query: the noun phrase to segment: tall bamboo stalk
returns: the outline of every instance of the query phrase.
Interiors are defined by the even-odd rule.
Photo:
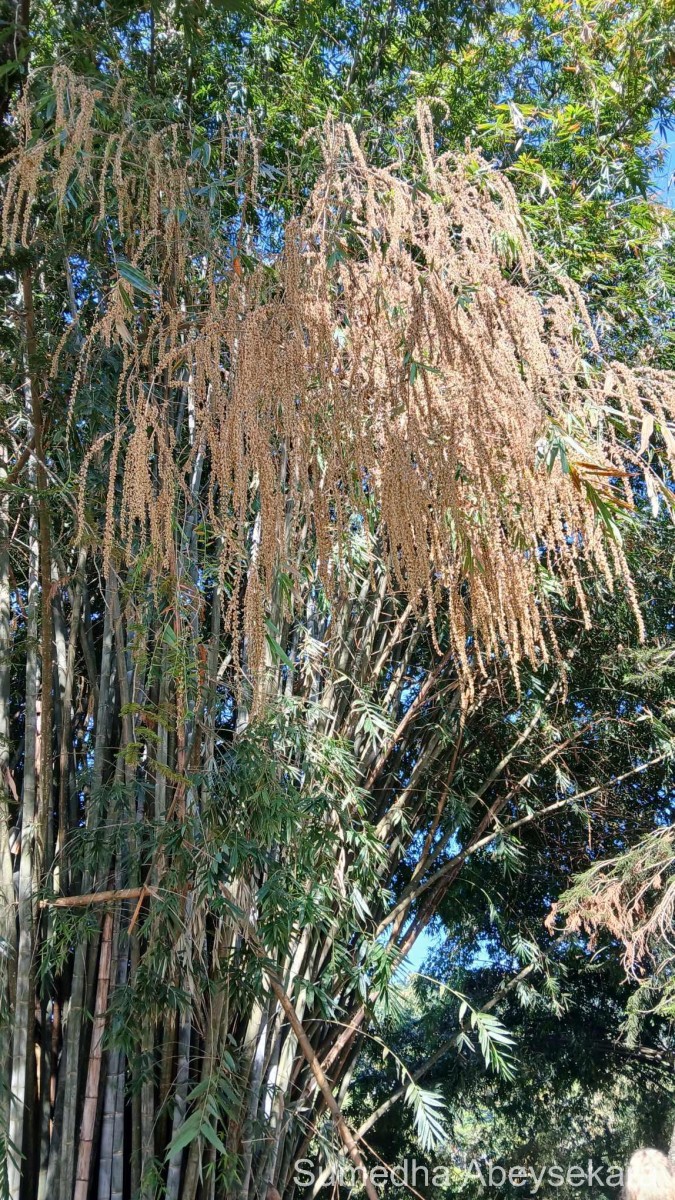
[[[12,1066],[9,1135],[12,1150],[8,1170],[10,1200],[19,1200],[21,1183],[20,1159],[25,1150],[30,1155],[24,1139],[28,1114],[27,1109],[33,1089],[32,1070],[34,1063],[32,1048],[34,977],[33,939],[34,855],[37,792],[36,763],[38,676],[38,578],[39,548],[37,534],[37,516],[34,505],[30,528],[30,562],[27,636],[26,689],[25,766],[21,810],[21,850],[18,887],[18,918],[19,930],[12,1049]]]
[[[58,1200],[72,1200],[76,1160],[75,1155],[77,1118],[80,1099],[80,1074],[86,976],[86,947],[80,943],[75,949],[71,987],[65,1030],[63,1057],[58,1085],[63,1094],[62,1131],[60,1135],[60,1174]],[[104,765],[110,715],[109,694],[113,660],[112,598],[116,587],[116,580],[112,570],[108,576],[104,601],[105,605],[98,709],[96,718],[95,741],[92,775],[92,794],[97,802],[87,813],[90,829],[94,832],[99,824]],[[83,878],[84,891],[90,890],[93,880],[87,871]]]
[[[3,1005],[10,1011],[14,1003],[15,975],[10,965],[16,954],[15,902],[10,844],[10,797],[9,774],[10,748],[10,697],[12,641],[9,565],[9,496],[4,489],[7,472],[7,450],[0,442],[0,945],[4,949],[0,965],[0,993]],[[0,1033],[0,1070],[7,1079],[11,1068],[9,1031],[3,1023]],[[2,1127],[7,1128],[9,1115],[9,1094],[3,1092],[0,1102]]]
[[[113,918],[112,913],[107,913],[103,921],[98,968],[98,978],[87,1074],[79,1142],[77,1169],[74,1193],[74,1200],[87,1200],[90,1186],[90,1178],[102,1061],[102,1045],[106,1022],[106,1015],[110,982]]]
[[[8,1170],[9,1200],[20,1200],[22,1174],[25,1192],[29,1195],[33,1148],[29,1143],[29,1117],[34,1088],[33,1075],[35,1064],[32,1044],[34,1001],[34,901],[39,870],[38,836],[40,821],[38,800],[38,716],[39,680],[40,549],[37,487],[38,483],[37,463],[32,453],[28,467],[29,491],[29,543],[26,636],[27,640],[25,697],[24,768],[21,814],[21,847],[18,888],[18,924],[19,928],[13,1032],[9,1137],[11,1149]],[[24,391],[29,442],[34,438],[33,416],[35,403],[30,363],[26,352]],[[34,334],[27,315],[26,343],[33,345]],[[27,314],[31,311],[24,294],[25,274],[21,290]],[[28,1168],[22,1172],[21,1159],[25,1152]]]

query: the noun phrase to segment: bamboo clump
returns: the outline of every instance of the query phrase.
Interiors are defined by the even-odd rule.
[[[474,152],[439,154],[427,109],[419,109],[416,158],[385,166],[368,160],[351,127],[330,122],[316,136],[322,159],[299,213],[286,222],[260,199],[261,150],[251,132],[225,122],[218,138],[193,143],[184,126],[138,128],[129,95],[57,69],[48,105],[27,87],[16,110],[2,202],[2,243],[23,264],[25,331],[16,378],[25,446],[3,445],[0,472],[24,479],[0,505],[0,641],[11,648],[26,626],[22,783],[4,806],[22,835],[1,845],[4,896],[18,864],[18,943],[2,960],[17,1001],[4,1051],[14,1067],[8,1134],[25,1155],[7,1168],[11,1200],[232,1199],[297,1195],[292,1164],[339,1133],[354,1163],[367,1156],[364,1136],[384,1104],[353,1133],[341,1110],[365,1029],[396,989],[396,970],[466,865],[501,839],[660,766],[663,756],[646,752],[589,790],[560,796],[554,774],[580,732],[550,733],[547,705],[560,724],[572,646],[598,595],[621,585],[641,622],[622,537],[642,496],[668,505],[675,402],[671,375],[604,361],[580,290],[537,258],[508,181]],[[43,272],[60,273],[64,316],[29,284]],[[0,734],[17,737],[7,671],[0,692]],[[537,809],[523,759],[557,798]],[[518,695],[516,682],[534,668],[543,687]],[[9,558],[9,531],[17,525],[25,536]],[[579,611],[561,633],[570,597]],[[416,1081],[402,1077],[392,1103]],[[501,707],[515,696],[512,725]]]

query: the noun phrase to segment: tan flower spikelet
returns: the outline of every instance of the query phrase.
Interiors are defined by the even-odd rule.
[[[98,93],[60,69],[55,82],[61,142],[58,156],[26,136],[10,168],[1,225],[5,244],[30,236],[30,216],[41,185],[61,199],[74,173],[100,219],[113,210],[128,268],[111,259],[108,296],[80,345],[72,404],[100,345],[118,343],[123,352],[120,400],[114,458],[123,478],[120,503],[109,497],[104,544],[119,538],[128,560],[150,548],[156,572],[175,561],[174,539],[191,504],[208,513],[221,549],[221,575],[231,577],[234,609],[226,625],[244,633],[254,674],[264,656],[264,619],[278,570],[296,571],[304,553],[312,556],[323,584],[339,587],[340,561],[349,524],[378,514],[380,539],[394,585],[445,615],[466,699],[477,667],[487,672],[492,657],[507,650],[513,663],[557,653],[543,568],[578,597],[584,619],[583,572],[624,579],[637,612],[626,560],[606,512],[634,504],[628,474],[640,470],[657,501],[664,487],[646,457],[653,433],[674,465],[675,386],[668,373],[603,364],[582,296],[573,283],[549,272],[534,253],[509,182],[474,153],[437,156],[428,109],[419,110],[419,181],[368,163],[350,126],[327,123],[322,134],[324,165],[302,213],[286,226],[283,252],[274,259],[242,252],[234,238],[212,233],[208,163],[183,151],[176,127],[135,142],[119,89],[108,104],[120,114],[120,133],[96,131]],[[152,282],[152,296],[128,284],[135,269]],[[258,147],[245,130],[252,156],[252,175],[258,175]],[[94,153],[102,166],[99,179],[91,166]],[[27,105],[20,118],[30,132]]]

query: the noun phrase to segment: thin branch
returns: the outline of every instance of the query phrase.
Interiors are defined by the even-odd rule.
[[[93,903],[104,903],[121,901],[149,896],[158,897],[158,892],[156,888],[145,886],[122,889],[116,889],[71,896],[64,896],[52,899],[44,899],[39,902],[39,908],[85,907]]]
[[[518,819],[506,826],[498,828],[486,836],[479,838],[447,862],[429,878],[418,883],[403,897],[378,926],[377,934],[381,933],[403,909],[409,907],[409,903],[461,866],[468,857],[492,842],[499,836],[507,836],[515,830],[607,789],[611,788],[665,760],[668,756],[665,752],[652,759],[612,779],[570,796],[565,797],[535,812]]]

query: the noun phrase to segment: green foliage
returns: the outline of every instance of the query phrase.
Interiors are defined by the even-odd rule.
[[[34,897],[146,883],[156,894],[128,901],[118,906],[115,969],[130,968],[113,979],[107,1010],[103,1080],[115,1053],[122,1055],[124,1153],[150,1093],[154,1147],[129,1166],[145,1197],[165,1195],[169,1159],[198,1162],[203,1197],[262,1194],[275,1170],[281,1172],[304,1143],[333,1155],[334,1135],[315,1110],[310,1075],[270,997],[266,970],[280,972],[317,1050],[325,1057],[362,1006],[364,1039],[334,1067],[336,1087],[352,1078],[344,1108],[354,1128],[400,1092],[366,1139],[390,1163],[408,1152],[453,1166],[453,1194],[478,1194],[461,1164],[480,1154],[535,1165],[578,1151],[620,1162],[641,1139],[665,1145],[672,1115],[672,980],[648,961],[641,988],[625,983],[617,938],[605,938],[598,958],[582,936],[554,937],[543,925],[552,903],[579,874],[611,860],[623,880],[672,823],[670,770],[661,763],[616,785],[616,779],[673,750],[673,540],[658,507],[672,499],[667,478],[658,496],[638,494],[639,522],[595,496],[598,516],[630,557],[645,618],[647,645],[638,648],[628,601],[598,577],[583,580],[595,627],[587,632],[546,574],[563,662],[522,672],[518,690],[506,662],[492,663],[475,710],[461,710],[454,663],[446,663],[416,718],[394,737],[446,645],[443,613],[406,612],[378,557],[377,520],[349,532],[339,596],[331,605],[306,566],[277,578],[277,602],[264,632],[272,679],[265,719],[250,723],[247,694],[232,687],[232,633],[217,626],[218,560],[203,492],[174,530],[183,586],[149,582],[143,557],[121,585],[110,674],[101,680],[107,587],[94,544],[79,585],[72,551],[76,492],[86,444],[107,436],[88,466],[84,521],[103,509],[121,366],[134,325],[149,322],[156,283],[150,249],[140,266],[123,257],[117,219],[100,222],[70,179],[57,237],[40,240],[38,264],[22,249],[0,278],[3,346],[0,412],[13,467],[32,443],[25,410],[23,308],[13,271],[33,266],[39,326],[33,363],[44,386],[48,479],[44,494],[19,471],[6,485],[11,599],[9,793],[6,826],[20,831],[26,701],[29,512],[42,494],[50,508],[59,690],[78,586],[82,613],[72,635],[76,677],[65,776],[60,776],[61,723],[52,729],[56,786],[45,822],[47,862]],[[468,3],[333,0],[174,4],[51,0],[33,8],[29,38],[11,5],[0,43],[1,150],[11,152],[15,131],[7,114],[29,66],[43,105],[34,130],[52,118],[51,66],[60,60],[110,93],[119,79],[132,98],[125,131],[143,147],[156,129],[171,123],[206,213],[195,237],[237,249],[241,269],[279,249],[283,217],[296,212],[318,170],[316,139],[306,135],[331,113],[350,118],[375,162],[396,158],[420,191],[430,190],[411,158],[413,115],[419,97],[432,102],[439,146],[453,153],[469,139],[508,173],[546,269],[533,282],[547,298],[556,270],[569,272],[587,299],[605,356],[675,366],[673,217],[657,190],[674,109],[675,14],[671,0],[532,0]],[[45,1145],[63,1118],[66,1059],[53,1014],[68,1013],[76,950],[94,980],[101,923],[94,908],[40,910],[35,943],[37,1038],[59,1100],[34,1115]],[[80,329],[97,317],[105,284],[113,276],[123,283],[124,323],[79,389],[76,420],[67,417]],[[399,950],[430,921],[438,938],[425,975],[402,985]],[[573,417],[539,446],[542,468],[573,471],[579,448]],[[188,1025],[186,1107],[174,1133],[180,1025]],[[418,389],[431,368],[402,345],[397,366]],[[91,1023],[85,1016],[76,1108],[81,1115]],[[506,275],[515,268],[516,244],[503,237],[496,246]],[[457,304],[470,319],[477,293],[470,283],[457,289]],[[327,251],[336,265],[356,253],[349,236]],[[59,372],[49,373],[66,313],[69,324]],[[257,160],[262,163],[255,206],[243,200]],[[38,1194],[37,1152],[24,1184],[26,1200]],[[2,932],[3,961],[14,963],[13,929]],[[261,952],[241,933],[243,916],[253,921]],[[651,429],[631,431],[650,455]],[[2,1115],[0,1158],[11,1158]],[[400,904],[406,917],[390,941]],[[201,280],[198,255],[186,268]]]

